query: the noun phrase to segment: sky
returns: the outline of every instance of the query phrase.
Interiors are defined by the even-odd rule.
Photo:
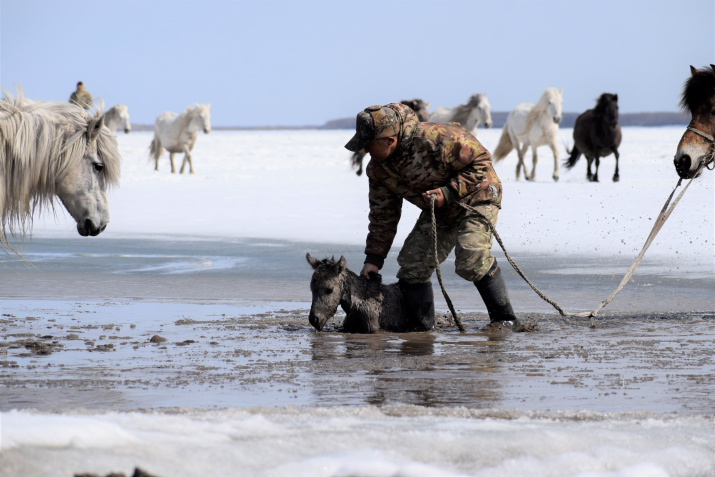
[[[255,0],[0,0],[0,85],[14,94],[19,84],[30,99],[66,101],[80,79],[94,96],[103,98],[108,107],[119,103],[128,105],[133,124],[153,124],[157,115],[167,110],[179,112],[195,103],[211,103],[212,126],[292,126],[321,125],[332,119],[351,117],[367,106],[417,98],[430,102],[430,109],[461,105],[474,93],[487,93],[493,111],[508,111],[521,102],[536,102],[545,88],[554,87],[564,90],[564,112],[581,112],[592,107],[601,92],[618,93],[621,112],[678,111],[679,94],[692,66],[715,64],[715,0],[507,0],[501,1],[369,0],[301,1]]]

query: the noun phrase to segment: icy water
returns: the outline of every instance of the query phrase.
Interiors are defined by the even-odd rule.
[[[451,324],[443,298],[439,295],[440,327],[433,333],[350,335],[338,332],[342,311],[324,333],[316,333],[308,323],[310,266],[305,262],[305,252],[320,257],[344,254],[359,269],[362,253],[358,247],[254,240],[180,240],[168,237],[161,240],[95,240],[35,239],[22,250],[29,263],[7,260],[1,273],[3,297],[3,318],[1,410],[29,408],[51,411],[76,408],[129,410],[137,408],[314,405],[367,405],[410,404],[435,407],[456,406],[528,410],[581,409],[610,413],[633,408],[655,412],[706,413],[715,411],[712,344],[715,331],[711,277],[686,275],[649,262],[592,326],[589,319],[562,318],[528,288],[514,272],[505,267],[512,298],[522,318],[538,324],[539,332],[497,335],[482,332],[487,320],[473,286],[457,278],[445,262],[446,285],[468,331],[460,334]],[[538,256],[516,257],[532,280],[566,309],[578,311],[595,307],[617,284],[628,264],[568,257],[554,270]],[[166,341],[150,342],[155,334]]]

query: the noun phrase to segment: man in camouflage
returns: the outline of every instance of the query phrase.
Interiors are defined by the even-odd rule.
[[[76,104],[82,107],[86,110],[89,110],[92,105],[93,101],[92,95],[87,91],[84,88],[83,82],[78,82],[76,87],[76,91],[71,94],[69,101],[71,103]]]
[[[454,248],[456,273],[464,279],[474,282],[486,306],[491,321],[512,329],[519,324],[511,306],[502,274],[491,252],[492,235],[483,218],[458,206],[458,200],[475,208],[495,224],[501,203],[502,185],[492,166],[491,154],[471,135],[457,123],[440,124],[419,122],[415,113],[407,105],[394,104],[370,106],[357,115],[356,134],[345,146],[348,150],[355,151],[364,148],[372,157],[365,171],[369,179],[369,228],[365,249],[366,259],[361,274],[366,277],[381,268],[394,240],[404,199],[423,210],[398,255],[399,271],[397,275],[404,299],[405,308],[415,330],[431,329],[434,325],[434,303],[431,278],[435,265],[430,206],[430,197],[434,195],[437,226],[438,258],[441,264]]]

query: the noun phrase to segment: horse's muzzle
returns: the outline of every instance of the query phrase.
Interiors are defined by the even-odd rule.
[[[309,315],[309,323],[318,331],[322,331],[322,329],[327,321],[328,320],[323,320],[319,319],[316,315],[311,312]]]
[[[106,229],[107,224],[103,224],[97,227],[90,219],[86,219],[78,223],[77,228],[78,233],[82,236],[97,236]]]
[[[127,128],[125,130],[124,128],[124,133],[126,134],[130,133],[131,129]]]
[[[562,118],[560,117],[553,117],[553,119],[554,123],[559,124]]]

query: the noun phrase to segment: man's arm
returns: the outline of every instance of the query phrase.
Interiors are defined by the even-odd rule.
[[[400,218],[403,199],[377,182],[370,179],[369,201],[370,207],[368,232],[365,251],[366,257],[365,262],[381,268],[394,240]]]

